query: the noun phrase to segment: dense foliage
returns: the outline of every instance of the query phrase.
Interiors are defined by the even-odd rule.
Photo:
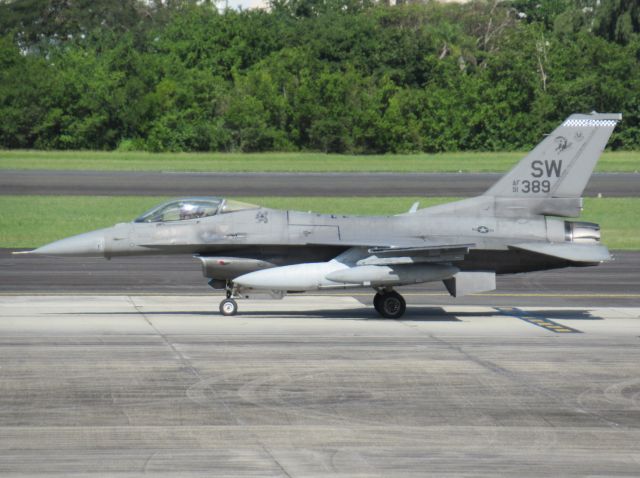
[[[55,149],[141,149],[155,151],[224,151],[311,150],[354,153],[471,150],[504,150],[530,147],[571,112],[623,112],[624,120],[610,144],[615,148],[640,148],[640,8],[636,0],[553,0],[475,1],[464,4],[414,3],[391,6],[366,0],[272,0],[270,10],[220,10],[211,2],[118,0],[0,0],[0,147]]]

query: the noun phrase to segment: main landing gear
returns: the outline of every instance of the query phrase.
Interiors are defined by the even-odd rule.
[[[232,297],[233,290],[233,286],[231,282],[227,281],[225,289],[226,289],[226,298],[220,303],[219,310],[222,315],[227,316],[232,316],[237,314],[238,310],[238,305],[236,301]]]
[[[373,303],[376,310],[382,317],[394,319],[400,318],[406,312],[406,303],[402,295],[393,290],[380,290],[374,297]]]
[[[374,308],[383,318],[397,319],[403,316],[406,310],[406,303],[401,294],[391,289],[379,289],[375,295],[373,301]],[[226,298],[222,300],[219,306],[220,313],[225,316],[235,316],[238,312],[238,303],[232,298],[234,294],[232,281],[227,281],[225,288],[226,292]]]

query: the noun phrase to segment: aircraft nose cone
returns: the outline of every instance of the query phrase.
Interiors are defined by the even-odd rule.
[[[38,248],[31,252],[32,254],[71,256],[104,256],[105,238],[104,230],[97,230],[56,241]]]

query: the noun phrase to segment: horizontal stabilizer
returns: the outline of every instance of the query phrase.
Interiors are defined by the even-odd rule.
[[[508,246],[513,249],[518,249],[545,255],[574,262],[583,263],[597,263],[610,260],[611,256],[608,249],[602,245],[579,244],[567,243],[554,243],[535,242],[531,243],[521,243]]]

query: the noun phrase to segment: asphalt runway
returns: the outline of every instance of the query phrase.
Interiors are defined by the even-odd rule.
[[[26,293],[31,294],[151,294],[194,294],[210,296],[212,310],[216,309],[222,295],[210,288],[202,275],[199,261],[188,255],[147,257],[115,258],[109,261],[98,258],[67,258],[23,255],[13,256],[8,249],[0,249],[0,294]],[[640,306],[640,252],[619,252],[613,252],[615,260],[596,267],[563,269],[510,276],[498,277],[498,289],[494,292],[459,298],[451,298],[441,283],[428,284],[399,288],[410,304],[445,304],[508,306],[537,306],[542,299],[547,306],[582,306],[586,304],[600,306]],[[355,297],[368,305],[372,299],[373,291],[365,288],[343,291],[342,296]]]
[[[495,173],[412,173],[402,174],[380,173],[186,173],[154,172],[107,172],[85,171],[20,170],[16,171],[1,171],[0,176],[0,193],[4,195],[93,195],[104,196],[127,195],[158,196],[388,196],[411,196],[434,197],[440,196],[471,197],[484,193],[503,174]],[[585,191],[585,196],[624,197],[640,196],[640,174],[628,173],[601,173],[593,175]]]
[[[246,303],[244,315],[230,318],[212,314],[206,296],[52,296],[0,295],[0,476],[274,476],[279,477],[352,476],[407,477],[429,476],[530,477],[638,476],[640,465],[640,308],[525,308],[514,310],[467,306],[415,307],[406,321],[371,319],[370,308],[349,297],[289,297],[281,301]]]

